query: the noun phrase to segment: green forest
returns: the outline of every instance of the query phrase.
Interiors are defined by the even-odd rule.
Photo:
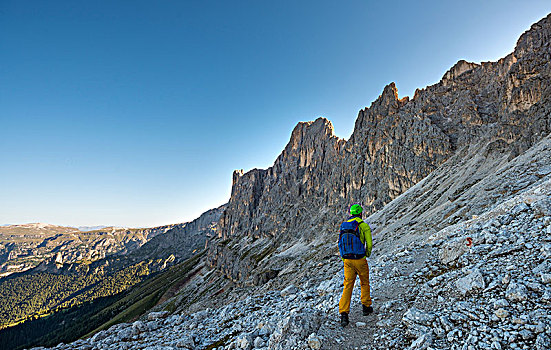
[[[178,285],[188,278],[187,274],[195,265],[202,254],[199,254],[185,262],[175,265],[161,272],[149,274],[148,263],[142,262],[122,269],[110,275],[97,274],[67,275],[57,275],[46,273],[27,275],[5,280],[0,283],[0,311],[2,326],[7,328],[0,330],[0,343],[3,349],[20,349],[36,346],[54,346],[61,342],[67,343],[111,326],[116,323],[132,321],[157,304],[160,299],[173,286]]]
[[[0,328],[5,328],[25,320],[34,319],[64,309],[74,307],[98,298],[115,295],[127,289],[140,281],[149,274],[148,267],[146,263],[140,263],[117,272],[113,275],[93,274],[59,275],[47,273],[42,273],[20,276],[0,283],[0,324]]]

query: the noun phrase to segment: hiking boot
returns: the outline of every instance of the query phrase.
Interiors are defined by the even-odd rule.
[[[346,327],[349,323],[348,313],[343,312],[342,314],[341,312],[341,325],[342,327]]]
[[[370,306],[368,307],[362,304],[363,314],[365,316],[369,315],[369,314],[373,313],[373,309],[372,306]]]

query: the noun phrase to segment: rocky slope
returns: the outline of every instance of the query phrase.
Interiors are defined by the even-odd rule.
[[[342,141],[333,135],[330,123],[323,119],[297,125],[290,141],[271,169],[234,173],[231,199],[221,215],[217,236],[210,239],[205,263],[200,261],[176,294],[157,305],[148,316],[132,323],[122,323],[72,344],[58,344],[57,349],[121,348],[196,349],[391,349],[491,349],[514,348],[543,350],[551,347],[549,239],[551,232],[551,86],[551,14],[522,34],[513,53],[498,61],[479,64],[460,61],[447,72],[439,83],[417,91],[413,99],[399,99],[392,83],[370,107],[360,111],[351,139]],[[351,202],[362,202],[371,215],[367,220],[373,226],[374,248],[370,263],[375,315],[362,316],[356,287],[351,312],[352,326],[342,329],[338,324],[338,303],[342,286],[342,268],[336,247],[336,229]],[[173,315],[163,311],[171,304],[179,306]]]

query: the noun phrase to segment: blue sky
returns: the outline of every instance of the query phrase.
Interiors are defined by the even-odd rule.
[[[460,58],[476,62],[497,60],[512,51],[519,36],[551,11],[550,1],[416,1],[387,3],[378,1],[25,1],[0,0],[0,224],[38,222],[77,226],[84,225],[152,226],[192,220],[205,211],[229,200],[232,170],[270,167],[285,145],[296,123],[324,116],[333,122],[337,136],[349,138],[359,109],[370,105],[388,83],[395,81],[401,97],[413,94],[414,90],[435,83]]]

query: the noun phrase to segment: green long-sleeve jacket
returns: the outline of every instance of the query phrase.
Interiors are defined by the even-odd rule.
[[[356,216],[353,216],[348,219],[347,218],[347,222],[355,221],[360,222],[359,226],[360,232],[360,239],[364,244],[366,248],[366,257],[369,257],[371,255],[372,247],[372,239],[371,230],[370,226],[366,223],[360,218]]]

